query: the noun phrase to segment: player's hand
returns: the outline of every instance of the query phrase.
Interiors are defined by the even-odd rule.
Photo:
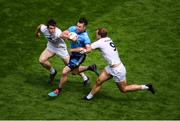
[[[71,31],[68,35],[70,40],[71,40],[75,42],[76,41],[78,37],[76,33],[72,32]]]
[[[36,38],[39,39],[41,34],[39,33],[41,32],[36,32],[35,35]]]
[[[76,36],[71,39],[71,40],[75,42],[76,42],[76,41],[78,37]]]
[[[80,52],[82,54],[84,54],[88,51],[84,48],[82,48]]]
[[[66,30],[62,32],[60,36],[60,38],[65,39],[63,40],[68,40],[69,38],[69,31]]]

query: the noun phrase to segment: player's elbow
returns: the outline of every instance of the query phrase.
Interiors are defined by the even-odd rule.
[[[44,64],[47,60],[42,58],[39,58],[39,62],[40,64]]]
[[[86,46],[86,52],[88,53],[92,51],[92,50],[91,46]]]
[[[98,86],[102,85],[102,82],[99,77],[98,77],[96,81],[96,83]]]
[[[43,60],[39,60],[40,65],[41,64],[44,64],[44,61]]]
[[[88,49],[86,49],[88,53],[92,51],[92,49],[90,48]]]

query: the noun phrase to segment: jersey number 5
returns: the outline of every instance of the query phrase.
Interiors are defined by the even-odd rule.
[[[116,51],[116,47],[113,42],[110,42],[110,46],[114,48],[114,51]]]

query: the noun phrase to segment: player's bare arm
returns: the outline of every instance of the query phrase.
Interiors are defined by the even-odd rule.
[[[73,39],[69,33],[69,40],[74,41],[72,42],[76,42],[78,37],[76,36],[73,37]]]
[[[40,32],[40,28],[42,25],[41,23],[37,28],[35,33],[35,37],[38,38],[40,37],[41,33]]]
[[[78,52],[83,54],[86,53],[91,52],[91,50],[92,50],[90,45],[86,45],[85,48],[76,48],[70,49],[70,52]]]
[[[83,50],[83,48],[74,48],[69,50],[71,51],[69,52],[79,52]]]
[[[92,49],[90,44],[87,44],[85,47],[86,50],[83,51],[87,51],[84,53],[88,53],[91,52]]]
[[[69,39],[69,33],[71,33],[67,30],[66,30],[62,32],[60,36],[60,38],[64,39],[65,40]]]

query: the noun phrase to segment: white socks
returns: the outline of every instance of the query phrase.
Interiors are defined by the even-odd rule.
[[[55,73],[55,69],[52,67],[51,66],[50,73],[50,74],[54,74]]]
[[[148,90],[149,88],[149,87],[145,85],[141,85],[141,89],[144,90]]]
[[[85,97],[88,99],[89,99],[93,98],[93,94],[92,96],[91,92]]]
[[[81,77],[82,77],[84,81],[88,80],[88,77],[84,74],[82,74]]]

